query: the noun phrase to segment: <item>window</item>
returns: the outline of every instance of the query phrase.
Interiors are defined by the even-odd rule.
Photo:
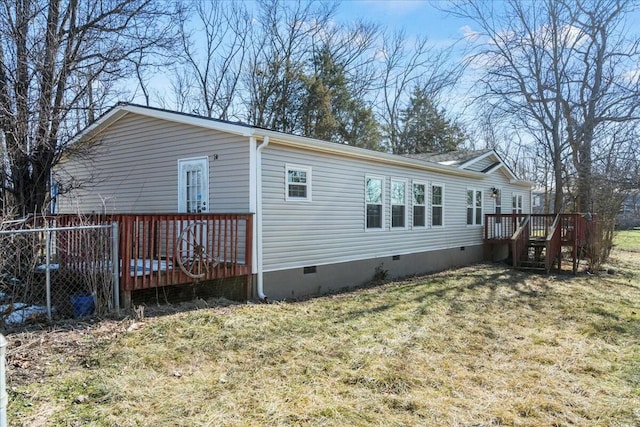
[[[365,180],[365,193],[366,215],[366,229],[383,229],[383,179],[371,177],[367,177]]]
[[[431,195],[432,222],[432,226],[443,226],[443,205],[444,199],[443,186],[439,185],[432,185],[431,190],[432,194]]]
[[[310,167],[291,165],[286,165],[286,200],[291,201],[311,201],[311,176],[312,172]]]
[[[482,191],[473,189],[467,189],[467,225],[482,225]]]
[[[512,196],[512,212],[516,214],[522,214],[523,212],[523,195],[521,194],[515,194],[515,192]]]
[[[426,223],[425,194],[426,188],[425,184],[419,183],[413,183],[413,193],[412,191],[413,198],[412,202],[413,210],[413,227],[424,227]]]
[[[406,182],[400,181],[391,181],[391,213],[392,227],[403,228],[406,226]]]
[[[535,207],[541,207],[541,196],[539,195],[534,195],[532,199],[532,206]]]

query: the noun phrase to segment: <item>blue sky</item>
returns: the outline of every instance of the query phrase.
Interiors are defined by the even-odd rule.
[[[412,0],[397,0],[393,1],[377,0],[343,0],[338,10],[337,19],[346,21],[360,19],[380,24],[391,30],[405,30],[408,36],[426,36],[434,42],[447,39],[459,39],[462,35],[461,29],[465,22],[442,11],[433,6],[434,1]],[[439,5],[446,6],[447,1],[439,1]]]
[[[339,7],[337,19],[346,21],[360,19],[380,24],[391,30],[406,30],[408,36],[426,36],[434,42],[439,42],[447,40],[457,40],[463,36],[463,27],[468,26],[473,28],[473,23],[440,10],[438,8],[444,9],[455,0],[342,0]],[[637,34],[640,30],[640,0],[622,0],[635,3],[637,7],[634,13],[629,16],[627,27],[629,31]],[[492,6],[499,9],[506,0],[478,0],[492,3]],[[531,2],[539,0],[520,0],[526,2]]]

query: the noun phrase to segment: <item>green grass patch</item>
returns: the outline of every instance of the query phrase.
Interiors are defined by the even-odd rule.
[[[638,273],[640,252],[622,251],[619,245],[612,258],[617,274],[566,276],[529,275],[497,265],[478,265],[378,287],[296,303],[242,305],[209,308],[146,319],[127,332],[133,321],[114,322],[82,331],[82,341],[72,332],[41,333],[40,340],[44,374],[36,378],[17,375],[18,351],[10,355],[8,376],[10,395],[8,412],[11,425],[36,426],[176,426],[224,426],[519,425],[590,425],[609,426],[640,425],[640,283]],[[46,345],[66,340],[83,344],[64,350]],[[10,345],[25,337],[9,336]]]
[[[640,252],[640,229],[635,229],[631,230],[626,230],[617,232],[614,240],[614,244],[617,248],[628,251],[633,251]]]

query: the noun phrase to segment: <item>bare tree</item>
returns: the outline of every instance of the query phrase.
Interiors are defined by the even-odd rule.
[[[303,2],[299,0],[294,2],[285,2],[281,0],[262,0],[258,3],[259,13],[257,18],[258,28],[254,35],[249,62],[249,72],[245,78],[247,117],[249,123],[281,131],[294,133],[299,130],[298,112],[301,104],[302,88],[300,77],[313,50],[313,40],[330,26],[330,19],[335,12],[336,4],[315,1]]]
[[[637,121],[640,103],[638,78],[627,74],[637,67],[640,56],[638,35],[629,35],[624,26],[626,15],[636,7],[635,3],[617,0],[548,0],[537,2],[524,2],[510,0],[500,4],[504,10],[494,10],[495,3],[467,1],[455,4],[455,12],[473,20],[480,29],[480,39],[485,42],[473,58],[483,72],[481,79],[482,96],[493,100],[494,111],[500,118],[519,123],[524,133],[529,133],[529,143],[545,146],[539,154],[551,156],[555,186],[555,210],[562,211],[564,202],[563,188],[575,193],[575,209],[584,212],[591,211],[594,206],[593,192],[594,152],[606,149],[618,126]]]
[[[554,181],[556,190],[554,207],[558,211],[562,210],[564,181],[562,155],[566,147],[562,107],[562,93],[555,88],[561,88],[568,64],[568,51],[573,44],[571,31],[562,24],[568,20],[568,10],[552,0],[535,3],[527,3],[508,0],[505,4],[504,16],[494,10],[494,3],[466,2],[457,8],[457,12],[474,20],[481,32],[478,37],[483,41],[477,53],[470,57],[471,65],[481,72],[480,79],[483,97],[488,99],[489,110],[483,110],[482,115],[490,114],[497,120],[516,121],[532,135],[537,144],[541,144],[544,148],[541,154],[550,156],[552,160]]]
[[[180,55],[182,66],[174,70],[173,85],[183,89],[173,95],[183,97],[176,100],[176,105],[188,106],[190,110],[209,117],[228,119],[237,100],[240,78],[248,48],[247,44],[251,37],[252,23],[244,3],[216,1],[210,2],[193,1],[189,9],[193,16],[180,20]],[[193,85],[185,92],[185,73],[188,74],[188,81]]]
[[[402,117],[402,111],[406,109],[412,92],[417,88],[423,93],[429,94],[430,99],[437,108],[439,97],[445,89],[450,88],[456,83],[463,68],[450,60],[452,48],[441,49],[430,45],[428,39],[424,37],[416,39],[412,44],[404,32],[400,32],[384,34],[381,51],[379,53],[382,63],[382,67],[378,98],[380,107],[377,113],[384,130],[386,142],[390,151],[395,153],[400,152],[403,128]]]
[[[111,82],[128,74],[126,60],[141,52],[149,52],[159,46],[160,39],[166,35],[163,28],[167,5],[147,0],[106,0],[99,2],[80,0],[0,0],[0,31],[0,133],[7,165],[6,178],[1,184],[19,213],[36,212],[46,209],[50,171],[66,148],[59,141],[65,140],[75,128],[75,123],[68,122],[73,116],[80,117],[79,108],[86,107],[88,98],[97,86],[105,87]],[[141,37],[137,29],[143,26],[147,29],[147,37]]]

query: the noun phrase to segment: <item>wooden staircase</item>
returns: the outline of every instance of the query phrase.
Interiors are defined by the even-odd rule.
[[[539,238],[530,238],[526,249],[523,253],[516,267],[522,270],[536,271],[543,272],[548,272],[546,267],[547,249],[546,240]]]
[[[598,222],[591,219],[587,220],[583,214],[574,213],[572,214],[486,214],[484,235],[485,257],[491,260],[495,248],[509,249],[510,257],[513,267],[517,269],[548,273],[555,263],[560,270],[562,259],[562,247],[570,249],[573,265],[573,273],[577,272],[580,249],[586,246],[590,235],[596,232]]]
[[[544,221],[537,220],[535,216],[532,221],[532,216],[528,215],[518,226],[511,239],[511,251],[513,267],[523,270],[534,271],[548,273],[555,262],[560,269],[561,255],[561,240],[562,230],[560,226],[560,215],[556,215],[550,218],[546,216]],[[549,221],[552,218],[553,222]]]

